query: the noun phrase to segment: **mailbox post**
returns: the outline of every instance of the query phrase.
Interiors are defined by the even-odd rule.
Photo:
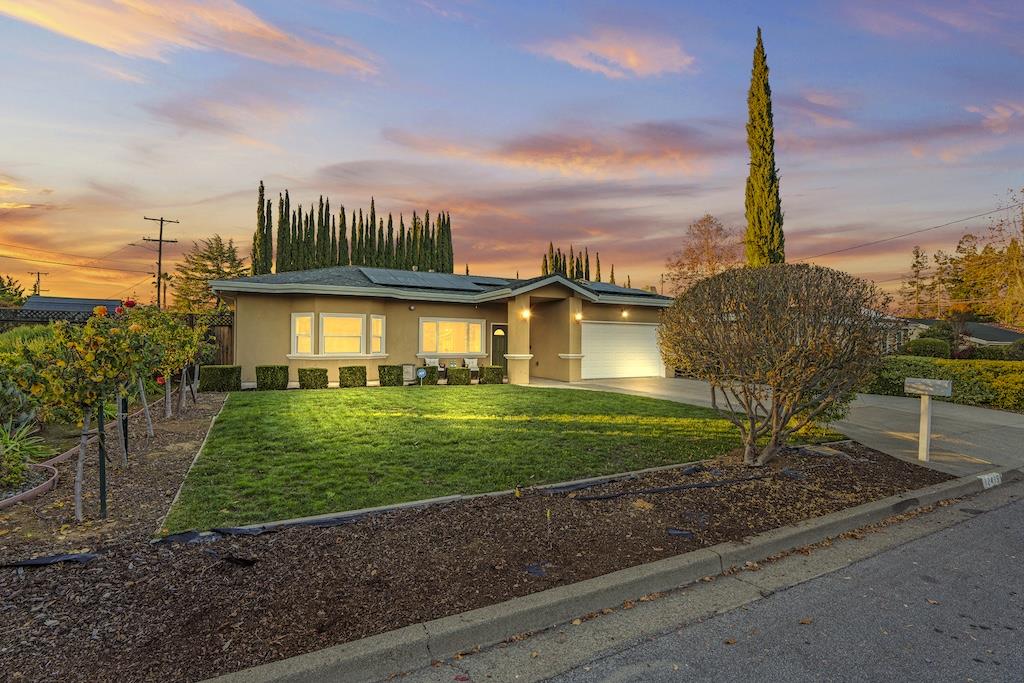
[[[947,397],[951,396],[952,384],[950,380],[940,380],[917,378],[905,378],[904,392],[908,394],[916,394],[921,396],[920,409],[918,460],[925,462],[930,461],[931,417],[931,396],[938,396]]]

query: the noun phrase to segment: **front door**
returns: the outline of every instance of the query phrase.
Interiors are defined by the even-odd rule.
[[[492,364],[503,368],[503,374],[507,374],[507,360],[506,356],[508,348],[507,325],[493,325],[491,333],[491,360]]]

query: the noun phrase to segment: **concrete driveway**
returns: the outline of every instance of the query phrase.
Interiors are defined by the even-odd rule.
[[[1014,413],[933,401],[932,467],[959,476],[985,471],[997,466],[1024,466],[1024,415]],[[837,423],[835,428],[862,444],[902,459],[916,461],[919,398],[868,395],[862,394],[855,401],[847,419]],[[589,380],[572,384],[542,380],[530,380],[533,385],[606,391],[646,396],[702,406],[710,406],[710,391],[706,383],[680,378],[634,378],[627,379]]]

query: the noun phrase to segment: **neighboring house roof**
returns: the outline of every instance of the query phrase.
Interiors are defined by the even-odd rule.
[[[965,332],[967,336],[981,341],[998,344],[1008,344],[1024,338],[1024,334],[996,324],[979,322],[965,322]],[[912,324],[924,326],[930,326],[940,321],[936,319],[912,319],[905,319]]]
[[[409,271],[358,266],[339,266],[328,268],[253,276],[211,282],[212,290],[218,294],[237,292],[280,294],[316,294],[477,303],[499,300],[538,289],[550,284],[560,284],[571,289],[587,300],[597,303],[665,307],[671,304],[672,298],[651,292],[603,283],[573,280],[557,274],[524,279]]]
[[[96,306],[105,306],[112,310],[121,304],[121,300],[58,297],[32,295],[25,300],[22,310],[73,312],[82,312],[91,313]]]

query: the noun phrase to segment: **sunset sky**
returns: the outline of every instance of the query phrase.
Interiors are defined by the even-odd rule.
[[[655,283],[687,224],[709,211],[742,230],[747,153],[745,145],[746,99],[755,29],[762,25],[770,68],[789,260],[808,257],[991,210],[1024,183],[1024,26],[1018,1],[1001,2],[544,2],[309,0],[304,2],[156,0],[0,0],[3,142],[0,157],[0,272],[30,283],[29,270],[49,271],[43,285],[52,295],[118,297],[135,292],[147,301],[154,253],[130,244],[156,232],[144,215],[179,219],[166,236],[181,240],[168,251],[172,263],[193,241],[215,233],[234,238],[247,256],[254,226],[256,186],[262,178],[271,196],[290,188],[293,205],[329,195],[332,206],[367,207],[373,194],[379,212],[451,211],[458,273],[467,261],[474,273],[534,276],[547,242],[588,247],[636,286]],[[909,238],[813,260],[888,282],[905,270],[912,244],[951,249],[964,229],[988,224],[980,219]],[[79,264],[74,266],[14,259],[10,256]]]

